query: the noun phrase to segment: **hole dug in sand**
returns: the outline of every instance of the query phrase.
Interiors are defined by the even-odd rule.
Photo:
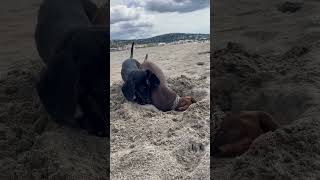
[[[294,47],[287,52],[280,56],[268,57],[260,56],[246,51],[239,45],[228,45],[227,48],[214,52],[214,59],[213,64],[215,75],[212,86],[212,91],[214,98],[214,102],[224,111],[259,110],[265,111],[273,115],[275,120],[280,124],[285,125],[290,123],[302,114],[313,105],[312,100],[314,96],[312,93],[312,88],[307,81],[303,72],[307,66],[307,62],[303,62],[304,59],[297,60],[310,51],[305,48],[300,48]],[[288,71],[288,74],[282,74],[283,70]],[[300,49],[303,49],[303,53],[300,53]],[[295,55],[288,55],[290,54],[297,54]]]
[[[197,101],[201,101],[209,96],[208,89],[208,81],[209,81],[206,76],[202,76],[197,78],[190,78],[183,75],[179,76],[181,77],[174,78],[170,78],[168,79],[168,83],[169,87],[173,89],[178,95],[183,96],[191,96]]]
[[[319,177],[320,171],[320,154],[319,150],[320,146],[320,134],[318,130],[320,126],[319,119],[320,115],[319,92],[320,83],[311,79],[318,79],[319,64],[309,60],[315,58],[310,55],[314,51],[319,51],[319,48],[311,47],[297,48],[293,48],[282,55],[277,55],[263,56],[248,52],[242,48],[233,49],[241,46],[227,46],[229,47],[214,52],[212,64],[215,73],[212,88],[215,104],[223,110],[239,111],[242,110],[260,110],[268,112],[273,115],[275,121],[279,123],[281,127],[275,131],[264,134],[254,140],[247,152],[236,158],[219,159],[211,157],[212,167],[211,172],[211,176],[215,178],[234,179],[302,179]],[[259,83],[252,82],[252,77],[256,77]],[[216,128],[212,128],[213,135]],[[284,71],[288,73],[280,73]]]

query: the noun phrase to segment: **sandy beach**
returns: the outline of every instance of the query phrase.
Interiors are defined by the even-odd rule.
[[[235,0],[214,1],[214,10],[215,16],[210,16],[215,28],[214,32],[211,59],[211,64],[214,77],[211,92],[216,109],[239,111],[237,110],[261,110],[271,113],[277,122],[281,125],[280,129],[265,134],[256,139],[247,152],[240,156],[232,159],[222,158],[211,158],[211,179],[317,179],[320,175],[320,135],[319,131],[320,79],[319,61],[320,55],[320,24],[319,17],[320,3],[316,1],[268,1],[245,0],[240,2]],[[213,111],[214,122],[222,118]],[[214,136],[215,129],[212,125],[211,132]]]
[[[210,112],[210,98],[209,85],[210,81],[209,56],[210,43],[186,43],[188,44],[162,46],[156,47],[136,49],[133,57],[142,62],[146,53],[149,55],[149,60],[154,62],[160,66],[164,72],[168,80],[169,86],[177,92],[180,96],[187,95],[193,96],[197,101],[186,112],[177,112],[173,111],[165,112],[158,111],[153,105],[143,105],[134,104],[125,100],[121,92],[121,64],[129,55],[129,51],[112,52],[111,57],[111,158],[111,179],[209,179],[210,125],[209,126]]]

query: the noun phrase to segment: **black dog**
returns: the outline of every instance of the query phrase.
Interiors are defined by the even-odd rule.
[[[144,104],[150,104],[152,103],[151,94],[151,88],[150,79],[155,78],[157,78],[154,73],[153,73],[149,70],[145,70],[141,69],[141,64],[135,59],[133,59],[133,55],[134,41],[132,44],[130,58],[124,61],[122,65],[121,74],[123,81],[125,82],[122,88],[122,91],[125,97],[128,101],[136,102],[143,105]]]
[[[108,38],[109,27],[97,27],[94,23],[94,18],[103,19],[95,15],[98,8],[88,0],[44,0],[40,8],[38,16],[38,22],[35,34],[36,43],[39,54],[47,66],[40,79],[37,85],[38,94],[47,112],[58,121],[69,125],[80,126],[89,130],[100,136],[108,136],[109,132],[107,126],[108,90],[108,59],[107,50],[109,45]],[[76,122],[75,118],[77,108],[79,109],[82,115]]]
[[[104,24],[98,20],[101,19],[107,19],[99,16],[107,15],[101,13],[107,7],[106,5],[99,9],[96,5],[89,0],[70,0],[66,1],[62,0],[44,0],[39,10],[38,15],[38,22],[36,27],[35,36],[36,45],[39,54],[45,63],[48,63],[50,57],[55,53],[56,49],[61,43],[68,36],[70,32],[74,31],[79,28],[91,27],[95,25],[106,25],[107,23]]]

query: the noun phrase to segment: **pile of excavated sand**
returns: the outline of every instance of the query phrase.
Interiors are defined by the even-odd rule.
[[[158,111],[153,105],[143,105],[134,104],[125,100],[121,91],[121,82],[112,85],[111,90],[111,122],[112,126],[111,149],[111,179],[192,179],[196,178],[205,179],[209,178],[210,127],[209,125],[210,107],[207,77],[191,78],[184,76],[168,79],[169,86],[173,88],[179,95],[192,95],[198,102],[191,105],[187,111],[183,112],[177,112],[173,111],[165,112]]]
[[[280,129],[265,134],[257,138],[246,153],[234,159],[222,158],[211,158],[212,167],[211,170],[211,177],[218,179],[303,179],[309,178],[314,179],[320,175],[320,134],[319,130],[320,124],[320,105],[319,101],[320,93],[319,89],[320,85],[320,65],[317,61],[319,55],[320,43],[316,43],[306,46],[294,47],[286,52],[275,55],[265,56],[246,51],[240,44],[229,43],[227,47],[214,52],[212,64],[215,75],[215,79],[211,85],[215,104],[222,109],[235,111],[242,110],[262,110],[271,113],[277,122],[282,125]],[[212,133],[215,134],[212,126]]]

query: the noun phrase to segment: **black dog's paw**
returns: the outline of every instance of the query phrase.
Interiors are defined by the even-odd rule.
[[[100,137],[109,137],[109,133],[108,133],[105,131],[100,131],[96,132],[96,135]]]
[[[221,152],[221,150],[216,146],[214,146],[212,152],[213,154],[217,154]]]
[[[109,139],[110,136],[108,131],[106,130],[100,130],[100,131],[92,129],[89,129],[87,130],[88,134],[100,137],[108,137]]]
[[[211,152],[211,156],[216,157],[220,157],[221,155],[221,151],[219,147],[215,146],[213,146]]]
[[[102,126],[104,127],[95,128],[95,132],[94,130],[96,136],[103,137],[108,137],[109,139],[110,135],[110,131],[108,127],[106,126]]]
[[[88,133],[88,134],[97,136],[102,137],[110,137],[109,134],[108,128],[99,128],[95,127],[93,123],[92,122],[89,118],[85,116],[81,116],[76,119],[78,123],[80,128],[83,129],[85,129]]]

